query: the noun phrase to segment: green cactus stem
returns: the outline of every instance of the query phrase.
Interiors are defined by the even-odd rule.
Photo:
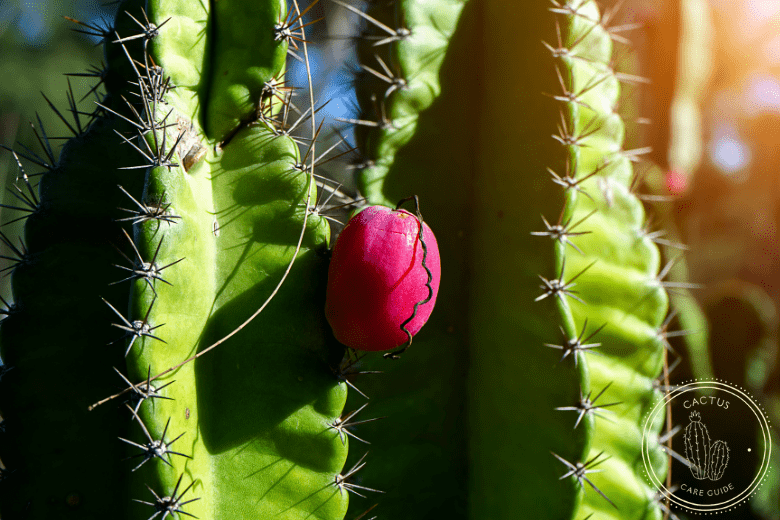
[[[2,484],[0,511],[9,518],[92,518],[111,512],[123,518],[182,515],[200,518],[344,518],[352,481],[342,472],[348,448],[339,425],[347,390],[332,373],[344,351],[328,336],[322,308],[329,230],[325,219],[309,211],[317,189],[294,141],[273,119],[282,106],[266,93],[268,85],[282,77],[290,38],[304,38],[298,10],[288,14],[283,1],[221,2],[212,8],[207,3],[154,0],[124,2],[106,40],[106,95],[90,123],[71,124],[75,135],[36,186],[20,185],[34,205],[25,225],[25,243],[12,274],[16,312],[2,323],[2,358],[12,369],[2,381],[3,462],[12,477]],[[88,411],[89,404],[123,386],[128,390],[119,398]],[[184,361],[224,340],[219,349],[190,363]],[[56,430],[57,443],[44,441]]]
[[[71,103],[73,137],[56,158],[43,135],[43,155],[19,154],[20,161],[44,169],[38,185],[21,175],[18,189],[27,215],[23,243],[0,234],[11,265],[14,303],[0,329],[3,359],[11,368],[0,380],[0,412],[4,418],[0,454],[8,479],[0,487],[0,516],[29,519],[193,517],[203,520],[264,518],[337,520],[375,514],[390,518],[661,519],[665,510],[642,475],[642,437],[654,439],[650,463],[656,475],[667,474],[667,456],[659,437],[663,418],[642,432],[643,416],[663,393],[667,343],[667,273],[636,192],[633,164],[644,151],[624,149],[626,129],[618,107],[623,76],[614,70],[616,32],[612,12],[601,13],[592,0],[501,2],[490,0],[403,0],[371,3],[368,11],[335,1],[367,28],[358,49],[363,71],[357,79],[361,113],[352,120],[365,165],[358,182],[370,203],[388,205],[416,193],[425,220],[437,236],[443,272],[435,311],[400,361],[346,353],[327,328],[323,313],[330,231],[316,201],[314,93],[307,95],[312,141],[302,154],[285,118],[293,106],[281,92],[287,55],[307,61],[304,10],[279,0],[132,0],[121,3],[115,24],[104,33],[106,95],[87,121]],[[697,461],[718,476],[726,468],[728,449],[715,442],[716,467]],[[696,420],[689,439],[701,439],[706,429]],[[371,443],[370,449],[348,450],[350,442]],[[383,376],[357,381],[356,375],[384,371]]]
[[[612,68],[611,12],[602,16],[591,1],[534,2],[517,9],[499,2],[470,2],[464,7],[457,27],[446,51],[427,76],[439,78],[431,102],[412,104],[413,95],[398,89],[383,101],[383,122],[359,134],[368,166],[361,179],[371,202],[389,201],[408,193],[419,193],[436,236],[458,236],[453,247],[442,246],[442,279],[469,280],[453,298],[442,297],[431,320],[466,310],[467,327],[433,327],[421,333],[416,352],[433,349],[439,354],[419,353],[414,368],[425,375],[450,369],[453,341],[468,343],[468,510],[473,518],[515,518],[518,511],[540,518],[660,518],[662,510],[641,473],[642,416],[661,394],[657,379],[663,368],[668,303],[658,249],[647,232],[643,207],[633,190],[632,163],[641,151],[623,150],[625,128],[617,110],[621,77]],[[369,15],[383,21],[401,20],[412,36],[389,43],[386,62],[411,86],[416,77],[413,66],[428,56],[409,42],[428,28],[424,18],[418,31],[410,2],[397,5],[394,11],[370,10]],[[385,89],[361,83],[365,119]],[[397,400],[398,389],[381,389],[374,397],[375,409],[392,410],[383,400]],[[418,475],[429,470],[395,458],[393,468]],[[666,457],[659,443],[652,462],[658,474],[666,474]],[[436,428],[424,422],[426,439],[445,435],[452,423]],[[377,443],[398,435],[398,431],[373,432],[368,438]],[[372,38],[359,51],[366,65],[374,51]],[[441,410],[458,394],[454,389],[436,399]],[[456,502],[462,489],[452,486],[438,492]],[[404,432],[422,429],[407,410]],[[471,66],[478,72],[473,83],[461,72]],[[402,368],[391,367],[394,377],[409,381]],[[652,425],[651,436],[659,433],[661,423]],[[413,508],[424,518],[427,507]]]

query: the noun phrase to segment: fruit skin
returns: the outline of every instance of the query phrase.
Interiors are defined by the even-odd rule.
[[[423,247],[418,238],[420,227],[418,219],[407,210],[396,210],[382,206],[370,206],[354,216],[343,230],[336,243],[329,268],[325,309],[326,317],[337,339],[346,346],[359,350],[372,351],[388,350],[404,344],[409,338],[402,328],[403,323],[413,315],[415,305],[428,297],[428,273],[423,265]],[[432,291],[430,300],[418,307],[416,315],[405,327],[413,337],[427,321],[434,307],[440,280],[440,260],[437,242],[430,228],[423,221],[423,240],[427,249],[425,264],[433,275],[430,284]]]

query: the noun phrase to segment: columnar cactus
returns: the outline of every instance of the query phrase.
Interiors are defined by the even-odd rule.
[[[302,154],[278,113],[288,110],[283,72],[288,52],[306,61],[304,25],[297,3],[288,11],[282,1],[127,0],[111,30],[105,30],[107,96],[56,159],[42,137],[45,156],[24,155],[45,170],[37,189],[22,175],[19,187],[30,208],[23,247],[2,236],[19,257],[12,274],[15,302],[1,328],[3,360],[13,369],[1,380],[0,404],[6,424],[0,455],[11,476],[0,488],[0,514],[7,517],[46,518],[193,516],[203,519],[346,517],[349,494],[384,493],[375,514],[390,518],[584,518],[659,519],[663,510],[641,473],[642,416],[661,394],[658,379],[664,365],[668,303],[660,257],[634,189],[633,166],[639,151],[623,150],[625,126],[617,107],[621,82],[631,80],[613,69],[613,41],[623,38],[591,0],[534,0],[521,5],[493,0],[379,1],[366,13],[351,4],[333,0],[365,24],[357,91],[364,108],[355,123],[365,166],[359,182],[370,203],[389,205],[417,193],[425,220],[437,235],[443,278],[434,313],[401,360],[347,357],[325,326],[324,307],[329,229],[316,207],[311,154]],[[349,429],[366,403],[364,393],[372,396],[371,413],[389,420],[361,425],[360,439]],[[385,371],[381,380],[362,381],[343,415],[351,373]],[[652,462],[656,474],[666,474],[666,457],[659,442]],[[373,451],[353,450],[347,463],[348,437],[371,442]],[[87,407],[119,386],[126,388],[118,398],[87,411]],[[349,518],[374,507],[357,496]]]
[[[357,124],[368,129],[358,133],[364,152],[363,188],[370,201],[388,203],[409,193],[419,193],[442,250],[442,294],[431,322],[416,341],[414,372],[449,389],[445,395],[426,395],[423,403],[411,401],[409,388],[382,386],[372,404],[383,415],[397,415],[404,426],[371,431],[370,440],[392,454],[366,473],[386,487],[416,474],[415,497],[425,485],[427,503],[415,499],[397,514],[429,517],[435,510],[458,515],[467,507],[472,518],[514,518],[518,514],[542,518],[585,518],[592,514],[631,518],[661,518],[663,508],[641,474],[642,416],[661,395],[659,381],[665,358],[668,301],[659,254],[636,194],[632,164],[642,150],[623,150],[625,125],[617,111],[621,82],[633,79],[613,70],[613,40],[621,40],[620,29],[610,27],[610,13],[601,15],[592,1],[574,0],[565,2],[529,1],[520,10],[503,2],[442,2],[379,4],[367,13],[377,21],[401,20],[408,35],[394,39],[380,52],[374,42],[390,32],[371,21],[360,53],[366,65],[382,59],[406,87],[388,92],[383,84],[360,83],[365,109]],[[437,416],[461,396],[457,374],[468,367],[466,425],[455,419],[435,428],[424,416]],[[448,478],[462,468],[462,459],[444,461],[447,446],[462,441],[462,427],[468,427],[468,488]],[[666,455],[658,443],[652,462],[656,474],[666,474]],[[406,462],[390,446],[404,439],[413,447]],[[412,376],[411,368],[390,367],[393,376],[406,383]],[[436,468],[420,467],[419,460],[437,460]],[[449,442],[429,446],[425,441],[447,437]],[[467,329],[459,320],[466,302]],[[453,41],[445,51],[439,43],[452,36]],[[462,70],[478,70],[472,81]],[[661,423],[653,425],[651,436],[660,433]],[[451,358],[468,357],[468,365]]]
[[[700,414],[696,411],[690,413],[690,421],[685,430],[685,455],[690,465],[689,467],[693,476],[700,480],[707,479],[710,465],[710,456],[711,442],[708,430],[705,424],[702,423]]]
[[[729,456],[729,448],[726,442],[719,440],[711,440],[706,425],[702,423],[700,413],[694,410],[690,415],[690,423],[686,426],[684,435],[685,451],[685,456],[688,462],[690,470],[694,478],[701,480],[709,479],[715,481],[721,479],[728,464]]]
[[[43,137],[44,156],[24,155],[45,169],[37,190],[22,176],[18,187],[33,204],[26,223],[23,247],[12,274],[15,303],[2,327],[3,360],[12,368],[2,382],[3,462],[9,472],[0,500],[3,518],[94,518],[108,513],[129,518],[181,515],[209,518],[305,517],[344,518],[350,481],[341,475],[347,449],[336,428],[347,393],[332,372],[344,350],[329,340],[321,308],[326,267],[323,254],[329,240],[326,220],[308,211],[314,200],[314,184],[292,138],[273,119],[280,106],[273,83],[283,74],[289,42],[299,37],[300,17],[278,0],[215,3],[135,0],[122,3],[114,26],[105,30],[107,94],[87,123],[75,109],[74,136],[56,159]],[[229,336],[214,352],[151,381],[151,378]],[[268,299],[283,279],[284,287],[260,316],[233,335]],[[88,411],[89,405],[119,388],[129,390],[121,398]]]
[[[710,447],[710,465],[708,469],[708,479],[715,481],[719,480],[722,478],[729,461],[729,449],[726,443],[720,439],[712,443]]]

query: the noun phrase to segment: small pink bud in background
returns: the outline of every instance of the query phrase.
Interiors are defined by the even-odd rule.
[[[392,349],[406,343],[408,338],[400,326],[413,315],[415,304],[428,298],[428,274],[423,265],[423,248],[419,238],[420,224],[416,216],[405,210],[396,210],[382,206],[372,206],[363,210],[352,218],[339,236],[334,247],[329,269],[325,309],[326,317],[337,339],[346,346],[364,351],[382,351]],[[435,303],[440,280],[440,258],[436,240],[428,225],[423,224],[423,237],[427,250],[425,264],[433,275],[430,284],[433,292],[431,300],[419,306],[415,317],[405,328],[414,336],[428,320]]]
[[[687,193],[689,186],[689,180],[687,175],[682,171],[678,169],[672,169],[664,174],[664,184],[667,192],[675,196],[682,196]]]

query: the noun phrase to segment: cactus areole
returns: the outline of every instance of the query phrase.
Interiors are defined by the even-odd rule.
[[[382,206],[369,206],[353,216],[336,241],[329,269],[325,310],[327,319],[337,339],[346,346],[363,351],[380,351],[389,350],[404,344],[421,329],[428,319],[434,307],[440,280],[440,259],[436,240],[430,228],[413,214],[403,209],[394,209]],[[419,236],[421,222],[423,227],[422,241]]]

